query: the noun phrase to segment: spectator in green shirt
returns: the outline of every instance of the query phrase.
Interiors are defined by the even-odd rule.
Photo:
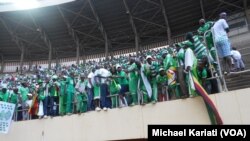
[[[2,88],[1,94],[2,96],[2,101],[5,102],[9,102],[9,91],[8,93],[7,88]]]
[[[156,76],[158,88],[158,99],[160,102],[163,101],[167,101],[169,98],[168,93],[167,84],[168,80],[167,79],[167,75],[166,71],[162,68],[159,69],[159,74]]]
[[[118,82],[121,86],[121,89],[119,93],[120,100],[122,101],[122,105],[127,106],[128,106],[128,105],[126,98],[126,94],[125,96],[126,92],[130,91],[129,90],[128,83],[127,77],[128,78],[126,73],[123,71],[121,66],[119,65],[117,65],[116,68],[117,70]]]

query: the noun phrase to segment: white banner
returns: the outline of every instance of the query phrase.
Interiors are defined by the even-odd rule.
[[[15,104],[13,104],[5,102],[0,102],[0,133],[7,134],[9,130],[11,123],[14,111],[15,111]]]

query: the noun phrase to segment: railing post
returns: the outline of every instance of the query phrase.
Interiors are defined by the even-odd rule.
[[[220,61],[217,50],[215,42],[214,31],[213,29],[211,30],[213,39],[214,43],[213,41],[214,44],[216,56],[217,64],[218,62],[218,71],[221,82],[222,81],[224,89],[224,91],[228,91],[225,79],[222,73]],[[221,88],[221,83],[219,87]],[[221,89],[220,92],[222,91]]]

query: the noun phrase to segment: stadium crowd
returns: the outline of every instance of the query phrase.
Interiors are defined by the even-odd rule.
[[[218,63],[216,55],[216,49],[219,56],[222,60],[222,69],[225,75],[233,71],[231,57],[236,63],[236,70],[240,70],[244,69],[241,58],[234,58],[231,51],[231,46],[227,34],[230,31],[226,21],[226,13],[221,13],[219,21],[213,22],[207,22],[203,19],[199,20],[200,27],[197,31],[197,36],[190,32],[186,36],[186,41],[174,44],[165,48],[142,51],[136,56],[132,54],[128,56],[122,55],[121,56],[98,61],[89,61],[80,65],[62,66],[58,65],[54,68],[49,70],[40,66],[36,67],[32,73],[15,74],[17,75],[6,74],[1,77],[1,84],[0,101],[13,103],[17,105],[16,120],[26,120],[31,117],[32,119],[68,115],[75,113],[81,113],[94,110],[99,111],[102,109],[106,110],[118,107],[124,107],[150,103],[154,104],[158,102],[183,98],[194,97],[199,94],[195,86],[195,80],[205,89],[208,94],[219,93],[217,79],[209,79],[218,74]]]

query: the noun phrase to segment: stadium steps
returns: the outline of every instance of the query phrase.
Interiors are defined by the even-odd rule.
[[[241,89],[250,87],[250,39],[249,41],[250,36],[250,32],[247,32],[236,36],[230,37],[230,38],[232,45],[236,47],[242,55],[246,68],[245,69],[247,70],[239,72],[234,72],[229,75],[230,76],[225,76],[227,87],[229,91]]]
[[[246,88],[250,88],[250,69],[247,70],[239,72],[232,73],[228,76],[225,77],[228,90],[230,91],[235,90]]]

